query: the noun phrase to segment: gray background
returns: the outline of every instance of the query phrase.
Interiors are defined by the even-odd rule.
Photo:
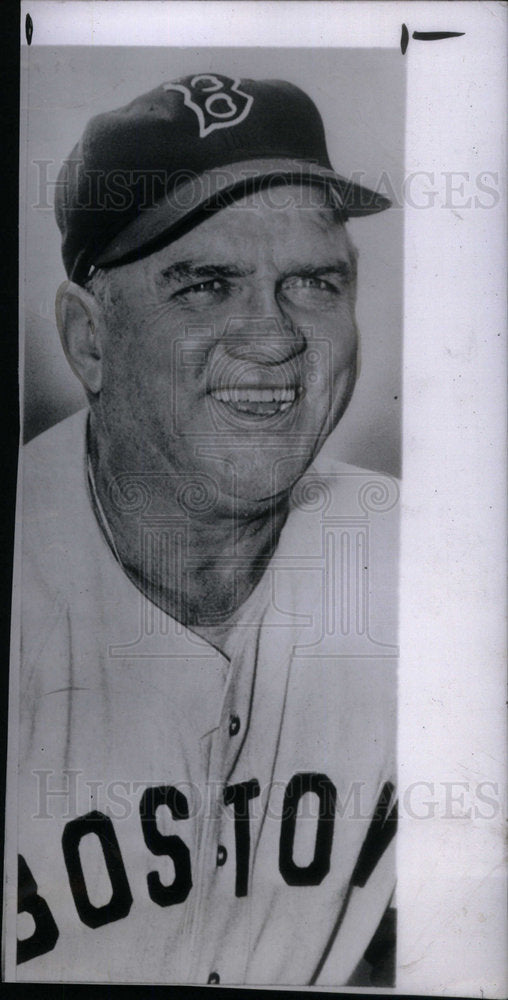
[[[39,173],[34,160],[51,160],[47,175],[53,180],[91,115],[123,105],[161,82],[193,72],[218,71],[232,76],[284,78],[298,85],[313,98],[323,117],[331,163],[344,175],[363,172],[363,183],[387,193],[401,190],[404,163],[405,65],[398,49],[351,49],[209,48],[39,47],[22,48],[21,133],[21,298],[24,315],[24,361],[22,377],[23,435],[25,442],[82,406],[86,400],[62,353],[54,319],[54,295],[65,274],[60,256],[59,234],[51,209],[37,207]],[[398,206],[380,215],[350,221],[350,232],[360,252],[357,318],[362,341],[362,373],[347,413],[326,445],[343,461],[396,475],[400,474],[400,437],[402,336],[403,216]],[[54,188],[49,189],[49,203],[53,202]]]

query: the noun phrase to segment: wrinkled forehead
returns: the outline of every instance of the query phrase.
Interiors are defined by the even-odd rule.
[[[277,184],[236,197],[212,213],[204,213],[184,235],[170,241],[146,259],[155,262],[179,258],[182,254],[204,258],[216,255],[229,257],[238,249],[246,256],[272,255],[297,246],[310,258],[314,255],[335,248],[350,256],[355,253],[341,214],[334,204],[330,193],[322,185]]]
[[[232,219],[240,217],[245,219],[250,215],[262,215],[268,224],[272,223],[276,227],[292,216],[301,221],[320,222],[327,226],[344,224],[343,212],[333,188],[320,183],[292,183],[275,178],[247,191],[238,190],[231,194],[227,202],[219,203],[218,207],[198,217],[195,224],[199,225],[208,217],[218,214],[220,225],[230,226]]]

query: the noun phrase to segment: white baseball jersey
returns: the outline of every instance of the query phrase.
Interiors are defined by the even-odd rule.
[[[394,890],[394,751],[395,735],[396,485],[390,478],[320,458],[294,488],[292,508],[271,561],[221,652],[157,608],[127,577],[107,543],[92,508],[85,462],[86,412],[82,411],[36,439],[24,450],[22,506],[21,645],[13,644],[14,669],[20,669],[18,804],[19,899],[17,979],[31,981],[342,985],[352,976],[382,918]],[[136,483],[125,485],[123,500],[139,523],[148,555],[155,544],[171,549],[171,526],[151,520],[148,495]]]

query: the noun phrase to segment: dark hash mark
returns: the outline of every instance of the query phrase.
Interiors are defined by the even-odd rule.
[[[414,31],[411,37],[416,40],[429,41],[434,41],[457,37],[461,37],[465,34],[464,32],[436,31],[426,32]],[[401,36],[400,43],[401,51],[403,55],[406,53],[409,42],[409,35],[408,28],[404,22],[401,29]]]

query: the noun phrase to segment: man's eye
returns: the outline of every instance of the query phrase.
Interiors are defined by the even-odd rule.
[[[305,300],[310,302],[336,298],[341,294],[340,288],[332,280],[328,280],[315,276],[293,276],[282,281],[281,289],[282,293],[291,298],[301,300]]]
[[[296,276],[287,280],[284,283],[285,286],[293,287],[314,288],[318,288],[324,290],[330,289],[332,286],[323,279],[311,276],[303,277],[298,277]]]
[[[174,293],[173,298],[200,299],[220,298],[226,294],[228,289],[227,283],[220,279],[208,279],[183,288]]]

